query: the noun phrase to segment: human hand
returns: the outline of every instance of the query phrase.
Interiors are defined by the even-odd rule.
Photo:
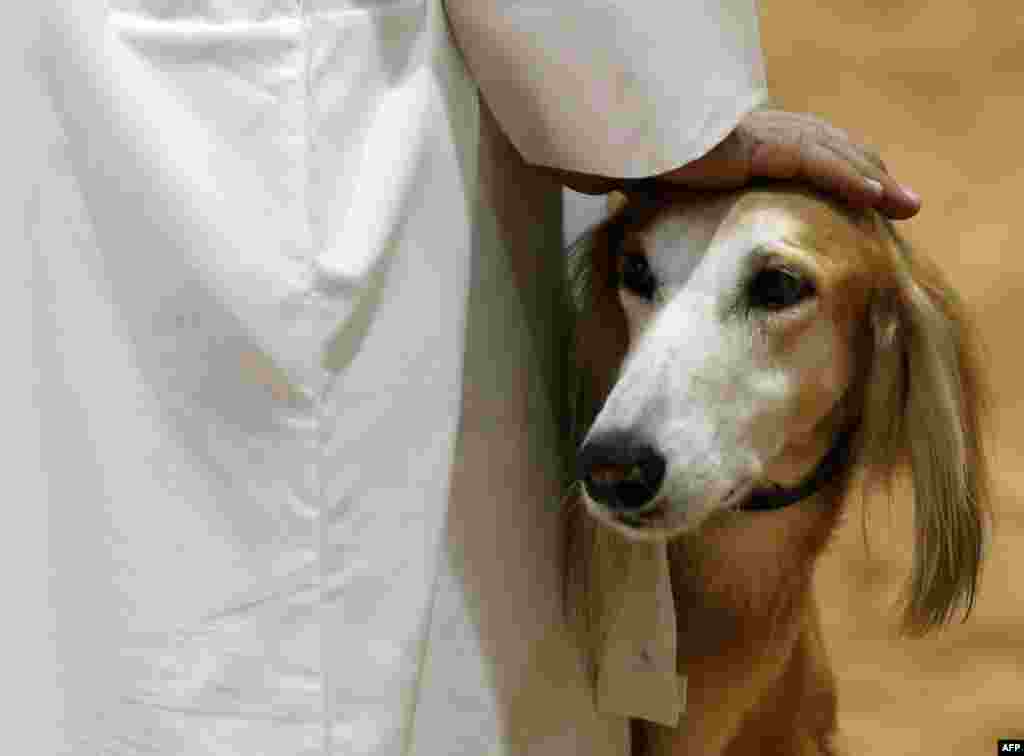
[[[858,207],[873,207],[891,218],[902,219],[912,217],[920,210],[921,200],[916,194],[896,182],[888,173],[885,165],[876,152],[855,142],[846,132],[810,115],[765,109],[753,111],[745,117],[728,137],[703,157],[672,171],[644,180],[645,184],[654,180],[696,188],[732,188],[742,186],[754,178],[797,179],[837,196]]]

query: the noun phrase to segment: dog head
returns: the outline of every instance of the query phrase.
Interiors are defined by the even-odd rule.
[[[904,623],[909,630],[922,630],[945,620],[958,605],[972,603],[979,569],[986,481],[979,429],[982,402],[981,375],[968,322],[954,292],[935,268],[913,253],[888,223],[872,212],[858,213],[797,188],[776,186],[730,193],[635,197],[594,232],[575,266],[580,316],[577,337],[577,367],[590,399],[577,460],[587,509],[594,517],[633,540],[667,539],[695,529],[716,513],[742,506],[754,489],[794,486],[814,471],[844,433],[850,440],[850,463],[863,465],[869,480],[889,481],[902,461],[910,464],[915,492],[915,562]]]

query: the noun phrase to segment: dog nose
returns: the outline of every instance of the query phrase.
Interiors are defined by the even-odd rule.
[[[667,461],[653,447],[629,432],[617,432],[600,436],[586,442],[578,453],[578,475],[590,497],[614,512],[636,512],[652,501],[660,487],[665,475]]]

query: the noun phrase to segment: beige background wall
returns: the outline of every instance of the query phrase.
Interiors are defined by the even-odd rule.
[[[861,503],[854,498],[847,523],[819,571],[819,589],[833,660],[840,678],[841,717],[851,754],[995,755],[997,737],[1024,737],[1024,340],[1024,166],[1021,135],[1024,112],[1024,6],[995,0],[976,2],[852,0],[761,0],[763,41],[773,97],[785,109],[815,112],[878,147],[893,173],[924,196],[924,208],[916,219],[900,224],[902,231],[922,250],[936,258],[976,312],[988,354],[996,420],[990,451],[995,477],[997,527],[977,609],[971,620],[929,640],[901,641],[895,636],[896,614],[890,607],[909,564],[909,499],[899,495],[890,509],[884,498],[869,502],[871,558],[866,555],[860,529]]]

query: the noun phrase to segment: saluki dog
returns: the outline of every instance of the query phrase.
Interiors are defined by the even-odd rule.
[[[677,623],[678,672],[688,675],[687,708],[677,729],[633,720],[634,756],[782,756],[836,753],[836,695],[811,589],[813,568],[841,517],[843,499],[858,470],[864,483],[890,484],[897,468],[908,468],[913,485],[914,553],[902,616],[904,632],[917,636],[961,614],[966,617],[974,603],[987,521],[987,474],[981,445],[982,377],[971,326],[951,285],[875,211],[860,212],[786,183],[727,193],[678,192],[668,197],[637,193],[591,233],[570,260],[576,318],[574,347],[577,484],[567,518],[566,585],[592,661],[602,630],[591,609],[602,600],[593,575],[608,542],[666,540]]]

